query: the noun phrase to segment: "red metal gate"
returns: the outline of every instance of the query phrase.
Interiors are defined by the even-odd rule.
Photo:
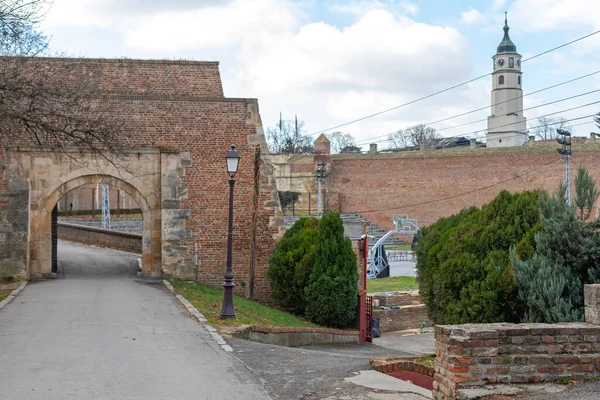
[[[373,335],[372,336],[373,330],[373,296],[367,296],[366,299],[366,340],[368,343],[372,343]]]

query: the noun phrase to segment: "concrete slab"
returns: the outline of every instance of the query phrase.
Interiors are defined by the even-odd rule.
[[[543,383],[541,384],[525,384],[511,385],[507,384],[489,385],[484,387],[459,390],[460,398],[465,400],[474,399],[472,400],[479,399],[485,396],[499,395],[510,396],[521,396],[533,393],[537,395],[546,395],[560,393],[566,390],[567,386],[554,383]]]
[[[430,328],[425,334],[420,334],[418,330],[402,331],[383,333],[381,337],[373,339],[373,344],[383,347],[411,354],[412,355],[418,355],[435,354],[434,335]]]
[[[401,380],[373,370],[368,370],[366,371],[359,371],[358,375],[349,378],[345,378],[345,381],[353,383],[357,385],[364,386],[373,389],[418,394],[425,398],[433,399],[432,392],[419,386],[415,385],[410,382]]]

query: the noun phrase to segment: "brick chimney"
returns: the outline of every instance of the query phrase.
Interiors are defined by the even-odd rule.
[[[377,154],[378,148],[378,147],[377,143],[371,143],[370,146],[368,154],[370,155],[374,155]]]

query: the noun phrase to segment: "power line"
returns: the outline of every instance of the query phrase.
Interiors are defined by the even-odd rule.
[[[600,73],[600,70],[581,76],[565,81],[546,87],[537,90],[518,97],[500,102],[495,104],[496,105],[504,104],[513,101],[535,94],[558,87],[567,84],[592,76]],[[423,124],[423,125],[428,126],[463,116],[489,108],[491,106],[487,105],[479,108],[459,114],[458,114],[439,120]],[[368,139],[364,139],[356,142],[358,144],[362,144],[380,138],[389,136],[390,133],[387,134],[373,137]],[[437,130],[449,129],[451,128],[443,128]],[[464,126],[463,124],[458,126]]]
[[[385,110],[372,114],[332,127],[309,134],[312,136],[322,133],[345,126],[368,119],[415,103],[441,94],[473,82],[492,74],[491,72],[477,77],[453,86],[433,93],[411,101]],[[545,51],[528,58],[521,61],[522,63],[549,53],[594,35],[600,33],[600,30],[599,30],[569,42]]]
[[[548,166],[561,160],[559,158],[548,163],[527,171],[525,173],[518,175],[512,177],[483,187],[472,190],[455,195],[433,200],[423,202],[404,205],[386,208],[369,210],[355,211],[350,212],[356,214],[363,214],[375,212],[398,210],[400,209],[409,208],[430,204],[453,199],[477,192],[479,191],[486,190],[495,186],[514,180],[518,179],[524,176]]]

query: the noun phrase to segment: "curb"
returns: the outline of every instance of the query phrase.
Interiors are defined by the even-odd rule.
[[[27,284],[27,281],[23,281],[18,288],[14,289],[9,296],[2,301],[0,303],[0,310],[1,310],[9,303],[24,289]]]
[[[208,332],[213,339],[224,351],[229,352],[233,352],[233,348],[229,345],[227,343],[214,327],[208,323],[206,318],[186,299],[182,296],[175,293],[173,286],[167,280],[163,280],[163,283],[175,296],[190,313]]]

